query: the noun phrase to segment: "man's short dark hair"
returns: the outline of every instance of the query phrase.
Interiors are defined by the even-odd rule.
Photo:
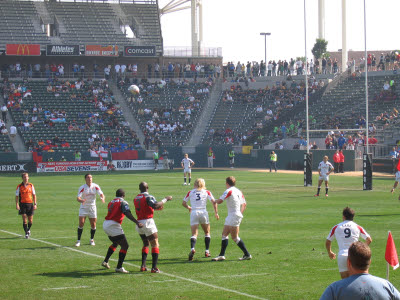
[[[139,189],[141,193],[143,193],[147,191],[148,189],[148,185],[147,183],[143,181],[143,183],[142,181],[139,185]]]
[[[226,178],[226,183],[230,186],[235,186],[236,180],[234,176],[230,176]]]
[[[29,176],[27,172],[25,172],[21,174],[22,179],[25,175],[28,175]]]
[[[116,193],[116,197],[125,197],[125,191],[121,188],[117,190]]]
[[[350,220],[351,221],[353,220],[355,215],[355,211],[349,207],[345,207],[343,210],[343,216],[344,216],[346,220]]]
[[[350,262],[353,268],[360,270],[364,270],[362,271],[368,270],[371,263],[371,251],[368,245],[362,242],[358,241],[351,244],[348,251],[348,259]]]
[[[85,173],[85,180],[90,174],[91,176],[91,173],[87,173],[86,175]]]

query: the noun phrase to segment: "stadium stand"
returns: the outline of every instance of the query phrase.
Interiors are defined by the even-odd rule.
[[[133,147],[138,143],[136,133],[131,131],[125,122],[123,115],[113,97],[105,81],[94,82],[88,81],[56,81],[51,82],[39,81],[5,83],[5,89],[8,94],[8,105],[14,121],[28,149],[32,150],[57,151],[94,150],[99,150],[100,146],[115,153]],[[33,95],[30,97],[25,95],[24,90]]]
[[[145,145],[147,149],[152,145],[159,146],[175,146],[179,144],[183,145],[191,136],[193,127],[197,121],[203,106],[208,99],[209,94],[212,88],[212,81],[207,81],[203,83],[189,82],[185,80],[174,81],[172,80],[168,82],[160,81],[154,83],[142,82],[139,86],[141,91],[140,96],[132,97],[128,92],[129,82],[119,81],[119,87],[125,96],[133,114],[137,119],[146,137],[145,141]],[[206,89],[209,92],[202,92]]]
[[[50,42],[49,38],[45,35],[40,26],[38,14],[36,9],[32,1],[25,1],[3,0],[0,6],[0,45],[5,45],[7,43],[47,44],[51,43]]]

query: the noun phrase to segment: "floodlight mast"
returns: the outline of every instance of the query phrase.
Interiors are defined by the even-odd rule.
[[[264,36],[265,44],[265,58],[264,62],[266,66],[267,64],[267,57],[266,52],[267,54],[266,41],[266,37],[271,35],[271,33],[269,32],[261,32],[260,35],[263,36]]]
[[[170,13],[188,9],[191,9],[191,29],[192,51],[192,56],[200,56],[202,48],[203,40],[203,17],[202,0],[173,0],[169,2],[169,3],[159,10],[160,16]],[[191,5],[185,5],[189,3]]]

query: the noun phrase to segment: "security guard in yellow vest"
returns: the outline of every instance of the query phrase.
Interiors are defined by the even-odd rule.
[[[228,154],[230,163],[230,168],[234,168],[234,160],[235,154],[233,149],[231,150],[230,150]]]
[[[272,172],[272,168],[274,168],[276,173],[277,171],[277,154],[273,151],[272,150],[269,157],[270,159],[270,172]]]
[[[214,156],[212,148],[210,147],[207,153],[208,164],[208,168],[213,168],[213,162]]]

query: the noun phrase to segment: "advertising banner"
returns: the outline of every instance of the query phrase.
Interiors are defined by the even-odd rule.
[[[21,173],[25,172],[36,173],[36,163],[34,162],[1,162],[0,165],[0,173]]]
[[[46,50],[46,55],[49,56],[80,56],[79,45],[47,45]]]
[[[113,160],[112,163],[114,165],[116,170],[154,170],[155,166],[154,161],[152,160]],[[159,160],[158,169],[161,170],[163,169],[163,165],[162,160]]]
[[[37,163],[37,173],[48,172],[82,172],[103,171],[107,171],[107,161],[72,161],[68,162],[41,162]]]
[[[40,56],[41,54],[40,49],[40,45],[38,44],[6,44],[6,55],[23,56]]]
[[[118,50],[118,46],[112,46],[90,45],[86,45],[85,48],[85,56],[101,56],[105,57],[110,56],[117,56],[119,55]]]
[[[124,46],[124,56],[136,57],[151,56],[156,56],[156,50],[155,46]]]

